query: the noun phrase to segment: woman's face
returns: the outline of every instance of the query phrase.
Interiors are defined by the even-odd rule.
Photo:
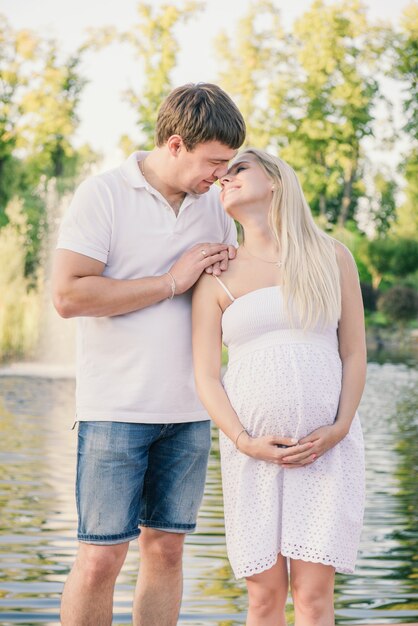
[[[220,196],[221,201],[227,213],[238,220],[250,210],[255,210],[258,212],[261,210],[268,212],[271,203],[273,187],[273,182],[266,174],[256,160],[253,155],[244,153],[237,158],[229,169],[226,175],[219,179],[222,189]]]

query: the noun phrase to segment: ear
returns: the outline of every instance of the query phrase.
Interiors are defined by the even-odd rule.
[[[183,141],[180,135],[173,135],[168,138],[168,139],[166,144],[172,156],[177,156],[177,155],[184,146]]]

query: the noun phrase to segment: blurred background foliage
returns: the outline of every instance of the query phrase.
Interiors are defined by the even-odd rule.
[[[313,0],[307,11],[286,30],[273,0],[254,0],[231,36],[221,31],[213,44],[218,60],[218,75],[212,78],[234,98],[246,118],[248,129],[247,145],[268,149],[286,159],[297,171],[314,215],[321,227],[350,247],[358,265],[369,326],[414,329],[417,324],[418,298],[418,5],[413,1],[402,14],[398,24],[370,22],[366,5],[360,0],[328,2]],[[141,93],[130,90],[121,95],[135,111],[141,146],[125,135],[120,137],[120,146],[126,154],[137,148],[151,149],[158,104],[174,86],[172,78],[182,46],[176,33],[179,25],[190,24],[203,8],[203,3],[192,1],[179,5],[138,3],[138,22],[125,33],[111,27],[87,32],[83,44],[68,57],[63,56],[57,41],[42,39],[32,30],[14,30],[4,16],[0,21],[0,360],[31,356],[35,348],[39,331],[45,264],[56,207],[102,157],[86,145],[78,145],[75,140],[79,123],[78,108],[86,82],[82,72],[83,55],[114,45],[130,46],[143,80]],[[375,164],[370,146],[382,154],[403,146],[397,169]],[[393,101],[389,95],[387,86],[402,100],[403,114],[400,122],[393,113]]]

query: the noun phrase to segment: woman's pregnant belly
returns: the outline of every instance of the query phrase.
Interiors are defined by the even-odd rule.
[[[341,388],[341,362],[338,352],[309,344],[281,344],[249,353],[229,365],[223,380],[224,387],[231,403],[242,423],[253,436],[272,435],[301,438],[321,426],[333,423],[337,412]]]

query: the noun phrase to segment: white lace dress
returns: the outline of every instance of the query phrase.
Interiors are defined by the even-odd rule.
[[[236,450],[233,442],[220,432],[221,461],[228,556],[236,578],[245,577],[267,570],[275,564],[278,553],[291,558],[331,565],[344,574],[353,572],[362,524],[364,503],[364,453],[362,432],[358,415],[355,415],[348,436],[308,467],[284,469],[274,464],[253,459]],[[339,403],[342,369],[338,348],[336,327],[316,328],[314,332],[292,329],[285,314],[280,287],[269,287],[256,290],[234,300],[222,315],[223,339],[229,350],[229,361],[223,384],[228,396],[244,427],[254,436],[271,434],[301,438],[321,426],[333,423]]]

